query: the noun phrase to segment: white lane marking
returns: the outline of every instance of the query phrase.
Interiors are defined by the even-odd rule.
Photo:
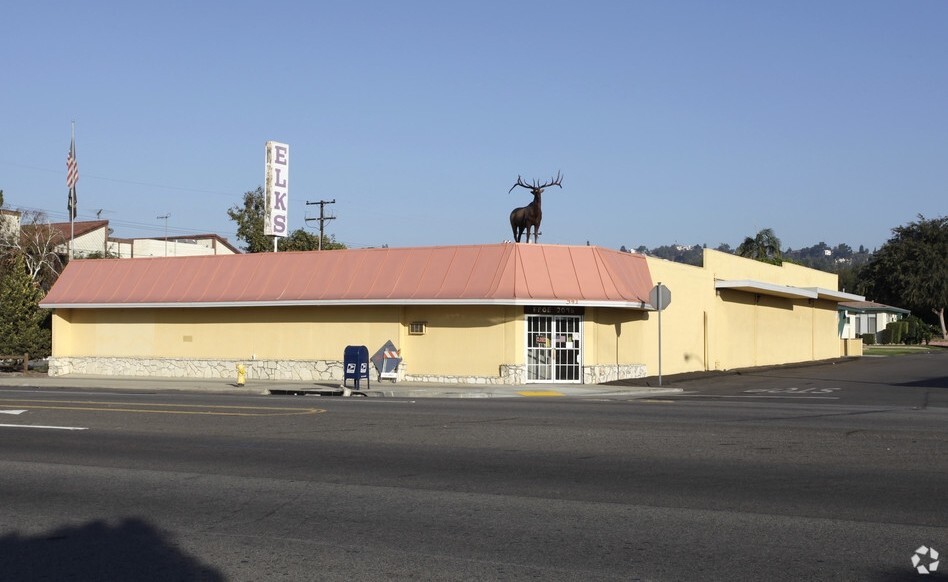
[[[27,412],[27,410],[0,410],[0,414],[18,415]]]
[[[783,394],[827,394],[837,392],[841,390],[841,388],[834,387],[824,388],[805,388],[790,387],[786,388],[769,388],[749,389],[744,391],[744,393],[760,393]]]
[[[76,427],[56,426],[34,425],[5,424],[4,424],[0,424],[0,427],[7,428],[28,428],[41,429],[60,430],[77,431],[88,430],[88,427]]]

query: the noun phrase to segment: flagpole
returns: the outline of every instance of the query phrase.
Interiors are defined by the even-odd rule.
[[[69,259],[71,261],[74,255],[74,221],[76,213],[75,204],[74,183],[70,189],[70,232]],[[75,159],[76,155],[75,150],[75,122],[71,121],[71,144],[72,156],[75,164]]]

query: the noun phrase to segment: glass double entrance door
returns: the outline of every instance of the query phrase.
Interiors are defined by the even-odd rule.
[[[561,316],[527,315],[527,382],[557,382],[578,383],[582,382],[582,368],[581,349],[582,335],[581,316]]]

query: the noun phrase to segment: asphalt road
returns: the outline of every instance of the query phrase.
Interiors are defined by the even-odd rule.
[[[921,545],[948,552],[948,409],[942,405],[946,367],[901,358],[796,370],[785,375],[696,382],[680,397],[598,401],[571,399],[424,400],[133,394],[0,389],[0,438],[0,580],[847,580],[943,579],[944,569],[919,579],[910,559]],[[816,390],[833,381],[843,389],[839,401],[792,398],[724,398],[760,388],[801,386],[809,378]]]

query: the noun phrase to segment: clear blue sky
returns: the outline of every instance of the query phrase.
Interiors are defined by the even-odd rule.
[[[917,218],[943,216],[948,206],[948,3],[942,0],[746,2],[535,1],[221,2],[34,2],[5,4],[0,92],[0,181],[7,207],[45,210],[53,221],[66,220],[65,161],[73,119],[77,134],[79,219],[106,218],[118,237],[162,236],[166,213],[171,234],[216,232],[237,242],[226,210],[263,182],[265,141],[283,141],[291,145],[289,222],[294,230],[319,211],[304,202],[336,198],[327,232],[351,247],[492,243],[511,238],[507,214],[531,199],[524,189],[507,192],[518,176],[545,179],[562,170],[564,187],[545,193],[542,242],[630,248],[674,243],[734,246],[762,228],[773,228],[786,247],[800,248],[822,242],[876,248],[890,238],[892,228]]]

